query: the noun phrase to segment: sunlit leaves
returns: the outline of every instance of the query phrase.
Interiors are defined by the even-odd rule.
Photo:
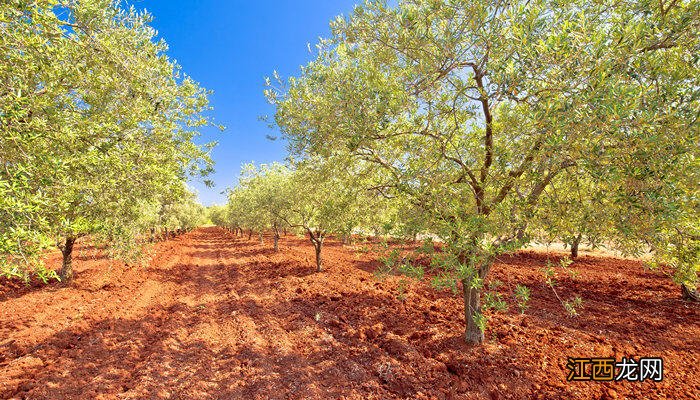
[[[203,113],[208,109],[207,92],[181,73],[178,66],[167,58],[165,41],[155,39],[156,32],[149,26],[150,16],[133,8],[121,9],[119,3],[108,0],[5,2],[0,13],[0,48],[4,57],[0,60],[0,161],[0,187],[4,195],[0,201],[0,237],[17,245],[0,249],[12,259],[19,254],[34,254],[59,237],[95,234],[110,241],[120,235],[133,242],[141,207],[183,194],[183,181],[192,174],[205,174],[211,170],[208,145],[201,146],[194,143],[199,127],[210,123]],[[14,232],[27,232],[27,238]]]

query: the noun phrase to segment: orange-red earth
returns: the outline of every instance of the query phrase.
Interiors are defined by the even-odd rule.
[[[79,247],[75,258],[76,280],[70,287],[57,283],[46,286],[0,281],[0,398],[85,399],[201,398],[242,399],[369,399],[698,398],[700,391],[700,311],[696,305],[680,300],[678,287],[662,274],[645,270],[639,261],[584,256],[571,265],[574,275],[560,274],[558,292],[562,300],[578,295],[585,301],[579,315],[571,318],[544,280],[542,270],[551,254],[524,252],[498,260],[490,279],[504,282],[498,289],[510,306],[506,312],[487,312],[490,321],[483,346],[466,346],[463,340],[463,306],[459,297],[406,277],[390,276],[380,280],[373,273],[380,264],[377,251],[366,251],[370,246],[345,246],[329,239],[324,249],[325,271],[315,274],[312,248],[307,240],[290,235],[282,238],[279,252],[273,252],[269,237],[264,244],[231,234],[219,228],[202,228],[156,245],[148,266],[129,266],[105,259],[99,249]],[[613,357],[619,360],[624,356],[664,358],[663,382],[567,382],[566,357]],[[521,315],[512,294],[516,284],[526,284],[533,291],[528,310]],[[46,261],[58,265],[56,253]]]

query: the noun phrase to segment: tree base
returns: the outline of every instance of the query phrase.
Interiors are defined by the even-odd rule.
[[[484,333],[479,330],[478,332],[466,332],[465,335],[465,339],[468,344],[477,345],[478,345],[484,342],[485,336],[484,338]]]

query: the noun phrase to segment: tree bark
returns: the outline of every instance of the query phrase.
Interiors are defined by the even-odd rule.
[[[466,323],[465,336],[466,342],[470,344],[481,344],[484,340],[484,334],[476,323],[475,318],[475,314],[481,314],[480,296],[481,290],[477,288],[471,288],[469,279],[462,280],[463,289],[464,311]]]
[[[322,270],[322,257],[321,253],[323,244],[322,241],[319,241],[314,244],[315,246],[316,266],[316,272],[321,272]]]
[[[681,284],[682,298],[685,300],[691,301],[700,302],[700,293],[696,290],[692,290],[687,286],[685,284]]]
[[[249,229],[248,240],[251,240],[252,239],[252,235],[253,233],[252,228],[250,231]]]
[[[578,234],[573,240],[571,244],[571,258],[574,259],[578,257],[578,255],[579,245],[582,238],[582,234]]]
[[[322,232],[313,233],[309,228],[308,233],[311,241],[314,246],[315,251],[316,263],[316,272],[322,272],[322,255],[321,255],[324,236]]]
[[[72,254],[73,248],[76,238],[70,236],[66,238],[61,250],[63,258],[62,263],[62,267],[59,274],[61,281],[67,283],[73,280],[74,275],[72,267]]]
[[[264,244],[263,234],[261,231],[259,234],[259,241],[261,245]]]
[[[274,229],[274,238],[273,236],[274,242],[274,251],[277,252],[279,251],[279,242],[280,234],[279,230],[277,226],[275,226]]]

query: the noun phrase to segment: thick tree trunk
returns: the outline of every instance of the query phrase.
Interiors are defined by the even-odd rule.
[[[74,275],[72,267],[72,253],[74,244],[76,240],[74,237],[67,237],[61,249],[62,254],[63,258],[62,263],[62,267],[59,273],[62,282],[69,282],[73,280]]]
[[[571,244],[571,258],[574,259],[578,257],[578,255],[579,245],[582,238],[582,234],[580,234],[574,238]]]
[[[481,314],[480,296],[481,290],[477,288],[471,288],[469,279],[462,280],[463,288],[464,311],[466,323],[465,338],[466,342],[472,344],[481,344],[484,340],[484,333],[477,324],[475,318],[475,314]]]
[[[264,244],[263,234],[261,231],[259,234],[259,242],[261,245]]]
[[[685,284],[681,284],[682,295],[682,299],[691,301],[700,302],[700,293],[696,290],[692,290],[687,286]]]
[[[273,238],[274,242],[274,251],[277,252],[279,251],[279,244],[280,232],[279,230],[275,225],[274,230],[274,234]]]

